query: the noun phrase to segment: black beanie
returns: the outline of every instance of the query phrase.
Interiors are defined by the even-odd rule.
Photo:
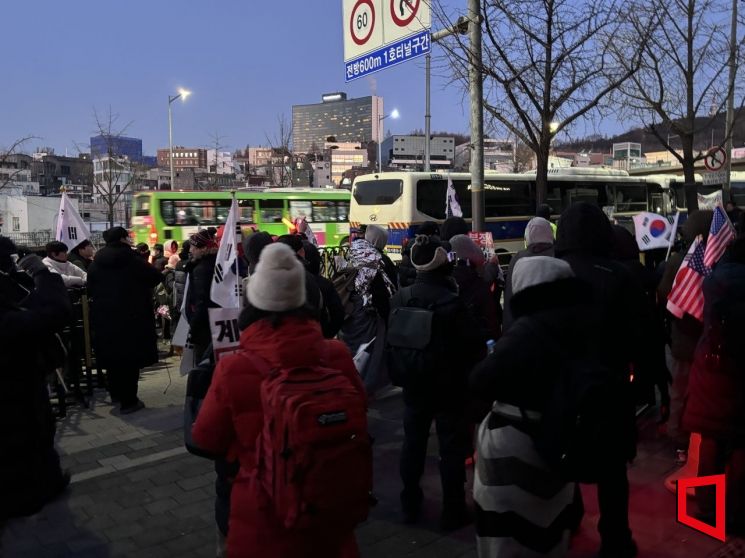
[[[262,250],[267,246],[273,243],[272,237],[267,233],[262,231],[253,233],[244,239],[243,242],[244,255],[249,265],[249,272],[252,273],[259,260]]]
[[[298,235],[291,234],[287,234],[279,237],[276,241],[287,245],[296,253],[303,249],[303,243],[302,238]]]

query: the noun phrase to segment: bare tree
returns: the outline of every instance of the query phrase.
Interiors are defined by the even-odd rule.
[[[293,127],[292,122],[287,119],[286,115],[281,114],[277,116],[277,130],[271,138],[268,134],[265,134],[268,144],[272,149],[274,155],[271,162],[271,168],[272,178],[277,181],[277,186],[282,187],[287,187],[292,185],[292,176],[291,167],[292,159],[291,144],[293,133]]]
[[[0,191],[13,182],[18,174],[23,170],[19,165],[11,161],[17,155],[22,153],[24,144],[36,138],[29,135],[16,140],[8,147],[0,150],[0,179]]]
[[[484,108],[494,125],[505,129],[535,153],[537,162],[536,203],[541,204],[547,196],[547,179],[551,142],[556,135],[597,111],[606,97],[635,72],[638,67],[644,37],[639,37],[639,47],[625,66],[618,65],[611,53],[612,38],[626,23],[624,15],[629,6],[616,0],[593,0],[578,3],[572,0],[481,0],[481,15],[484,29],[483,61],[480,69],[484,80]],[[455,79],[467,85],[470,47],[461,36],[454,35],[445,44]],[[434,11],[447,26],[454,25],[442,7]]]
[[[653,20],[653,32],[644,46],[641,67],[619,90],[626,96],[627,112],[644,123],[645,127],[682,165],[685,182],[686,205],[690,212],[698,208],[694,170],[696,162],[706,155],[702,152],[695,152],[696,142],[712,128],[716,116],[724,109],[730,91],[727,76],[727,67],[730,60],[728,29],[729,24],[727,4],[719,0],[653,0],[633,19],[637,33]],[[617,59],[626,64],[626,55],[634,40],[633,33],[617,43]],[[736,63],[740,62],[742,37],[735,52]],[[682,149],[678,150],[671,145],[673,136],[679,141]],[[722,146],[733,131],[725,130]],[[740,93],[738,103],[742,107],[744,97]]]
[[[227,147],[227,146],[221,142],[226,138],[220,135],[216,130],[210,137],[212,141],[209,148],[214,150],[214,158],[212,162],[208,161],[209,181],[209,187],[212,189],[217,189],[218,187],[219,165],[220,155],[221,150]],[[215,170],[211,170],[213,166]]]
[[[139,162],[131,161],[119,153],[119,142],[132,124],[131,121],[123,125],[119,124],[119,115],[112,112],[110,106],[107,114],[101,116],[94,107],[94,116],[96,128],[94,133],[104,138],[106,148],[103,156],[99,155],[94,161],[92,184],[94,191],[102,201],[106,208],[107,218],[110,227],[114,226],[117,207],[128,200],[126,194],[134,189],[137,179],[139,168]]]

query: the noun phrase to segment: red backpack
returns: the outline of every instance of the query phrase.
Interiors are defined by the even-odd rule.
[[[268,364],[253,355],[248,355],[264,376],[261,388],[261,400],[265,423],[257,442],[258,480],[272,500],[276,516],[286,529],[342,530],[353,528],[367,518],[371,500],[372,480],[372,450],[367,428],[367,412],[364,398],[342,372],[318,365],[302,368],[270,370]]]

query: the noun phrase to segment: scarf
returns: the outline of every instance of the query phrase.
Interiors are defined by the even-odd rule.
[[[383,269],[383,263],[381,254],[374,246],[364,239],[358,239],[352,242],[350,253],[350,261],[353,268],[357,270],[355,278],[355,291],[362,296],[363,304],[363,308],[369,307],[372,303],[372,296],[371,289],[372,283],[375,278]],[[384,283],[389,295],[393,295],[395,288],[386,273],[381,273]]]

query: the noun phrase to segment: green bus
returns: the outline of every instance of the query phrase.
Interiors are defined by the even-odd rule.
[[[240,222],[246,233],[250,229],[264,231],[272,235],[287,234],[296,217],[305,217],[321,246],[338,246],[349,242],[349,220],[350,192],[346,190],[322,189],[276,188],[260,191],[236,190],[236,196],[240,210]],[[146,191],[135,194],[133,201],[132,233],[135,243],[144,242],[150,246],[175,240],[181,243],[198,230],[208,227],[218,227],[225,224],[231,203],[231,193],[226,191]]]

